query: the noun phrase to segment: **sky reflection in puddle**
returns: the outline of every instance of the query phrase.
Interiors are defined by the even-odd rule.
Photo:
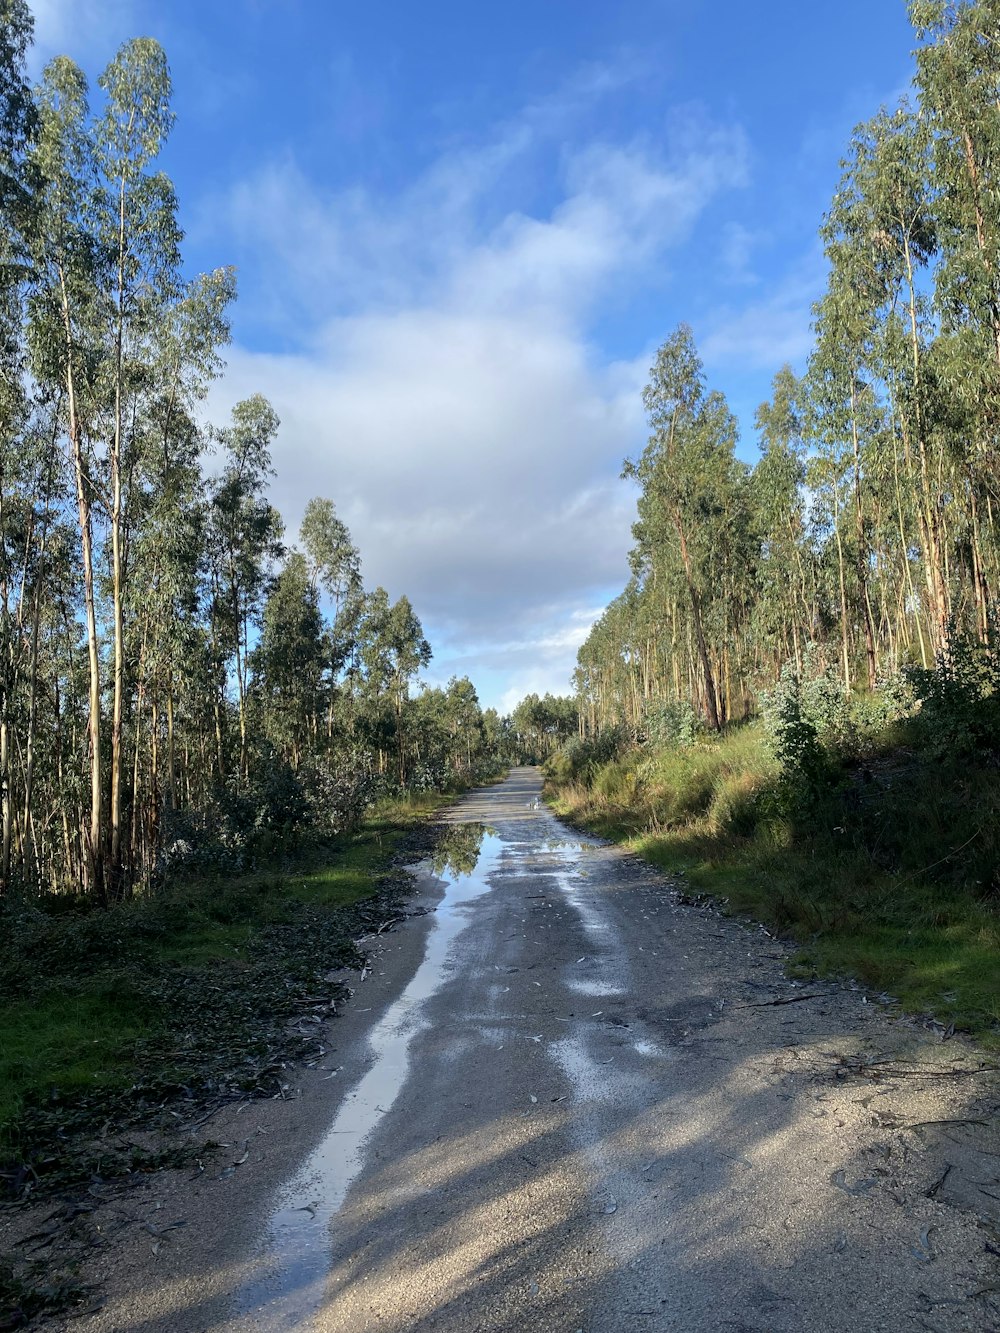
[[[282,1193],[287,1200],[269,1219],[265,1264],[267,1274],[249,1283],[237,1297],[239,1314],[261,1313],[270,1329],[302,1329],[321,1304],[330,1255],[330,1225],[365,1162],[367,1140],[393,1105],[408,1076],[412,1041],[428,1025],[423,1006],[444,984],[453,943],[469,923],[468,905],[489,891],[489,876],[497,869],[504,843],[493,831],[480,824],[462,824],[449,829],[431,861],[420,867],[446,879],[446,890],[432,917],[423,960],[410,982],[368,1035],[371,1067],[346,1095],[331,1126],[293,1183]]]

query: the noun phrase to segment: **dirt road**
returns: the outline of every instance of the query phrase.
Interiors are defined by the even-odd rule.
[[[300,1078],[301,1097],[231,1110],[212,1131],[231,1146],[196,1180],[175,1172],[124,1203],[119,1237],[103,1259],[106,1307],[72,1328],[133,1333],[298,1329],[329,1333],[444,1329],[456,1333],[617,1333],[621,1331],[985,1330],[999,1328],[1000,1146],[992,1124],[991,1079],[977,1051],[903,1019],[851,987],[791,983],[784,974],[785,949],[764,932],[683,902],[669,881],[621,852],[567,830],[540,805],[537,772],[520,768],[501,786],[473,794],[450,812],[449,865],[416,876],[416,903],[435,909],[377,937],[373,965],[331,1033],[335,1047],[322,1067]]]

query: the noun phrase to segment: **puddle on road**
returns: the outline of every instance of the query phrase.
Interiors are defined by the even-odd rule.
[[[267,1248],[262,1260],[267,1274],[247,1284],[237,1298],[238,1314],[262,1316],[263,1326],[272,1330],[303,1329],[321,1305],[330,1258],[330,1225],[365,1162],[367,1140],[394,1103],[407,1078],[412,1041],[427,1025],[423,1005],[443,986],[452,945],[470,921],[466,906],[489,891],[489,876],[497,868],[504,842],[483,824],[464,824],[448,829],[428,866],[435,874],[446,879],[446,890],[432,917],[424,958],[410,982],[368,1035],[371,1068],[346,1095],[329,1130],[291,1186],[282,1193],[290,1200],[269,1218]]]
[[[591,998],[615,998],[625,995],[623,987],[619,984],[597,980],[592,981],[570,977],[565,983],[567,988],[578,994]]]

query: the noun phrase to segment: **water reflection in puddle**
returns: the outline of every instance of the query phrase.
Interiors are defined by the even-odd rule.
[[[592,998],[611,998],[620,996],[625,993],[621,985],[605,981],[581,979],[570,977],[565,983],[569,989],[578,994]]]
[[[330,1225],[364,1163],[367,1139],[393,1105],[406,1080],[413,1039],[428,1025],[422,1006],[443,986],[453,943],[470,922],[465,907],[489,891],[488,879],[499,863],[503,842],[493,831],[480,824],[464,824],[448,829],[431,861],[422,867],[446,879],[446,891],[432,918],[424,958],[409,984],[368,1035],[371,1068],[346,1095],[332,1125],[285,1195],[289,1200],[270,1217],[265,1262],[269,1274],[246,1285],[238,1300],[239,1314],[262,1313],[269,1329],[302,1329],[320,1306],[329,1265]]]

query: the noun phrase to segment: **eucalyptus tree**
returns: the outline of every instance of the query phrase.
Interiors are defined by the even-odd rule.
[[[801,671],[805,644],[813,635],[816,621],[815,582],[809,545],[805,494],[806,452],[803,387],[787,363],[774,377],[771,399],[758,406],[755,417],[761,454],[750,479],[750,498],[756,534],[760,543],[755,622],[758,637],[774,640],[779,662],[791,656]]]
[[[347,527],[339,517],[332,500],[316,497],[307,503],[299,530],[299,540],[304,551],[310,583],[315,593],[323,592],[333,602],[334,616],[326,631],[328,685],[326,728],[327,741],[332,741],[338,689],[338,679],[348,662],[354,645],[356,625],[363,589],[360,570],[360,556]]]
[[[642,489],[635,532],[639,555],[653,562],[660,547],[673,547],[682,567],[702,682],[705,713],[710,726],[717,731],[722,724],[716,666],[713,662],[706,633],[705,602],[712,594],[712,559],[718,552],[717,539],[727,526],[727,493],[735,483],[734,449],[738,433],[735,419],[719,392],[706,393],[703,369],[689,327],[681,324],[659,349],[642,397],[652,434],[640,459],[625,461],[623,475],[637,479]]]
[[[255,395],[233,407],[231,423],[216,434],[226,462],[211,496],[208,528],[212,634],[221,673],[216,711],[220,777],[225,769],[221,731],[222,696],[227,664],[232,663],[236,680],[239,736],[239,773],[246,778],[248,750],[247,713],[248,662],[251,627],[258,624],[271,565],[281,554],[282,519],[266,497],[266,486],[273,473],[270,451],[280,422],[271,406],[262,395]]]
[[[482,714],[482,729],[485,753],[496,762],[507,762],[512,758],[511,745],[511,726],[509,718],[501,715],[497,709],[491,707],[484,710]]]
[[[593,626],[579,652],[575,682],[582,704],[583,730],[592,734],[609,725],[624,723],[634,731],[638,728],[643,710],[643,675],[648,665],[655,659],[657,650],[649,644],[656,639],[658,626],[648,627],[650,611],[655,619],[659,611],[653,595],[663,586],[650,577],[643,586],[634,576],[619,595],[610,602]],[[530,714],[515,711],[514,722],[532,736],[534,726]],[[662,693],[663,681],[656,681],[653,693]]]
[[[468,677],[453,677],[448,682],[445,693],[445,719],[450,743],[449,756],[452,765],[457,771],[463,767],[471,773],[474,755],[478,753],[483,743],[482,712],[474,685]]]
[[[438,687],[424,686],[407,704],[410,749],[414,760],[416,781],[420,785],[443,785],[448,779],[449,771],[453,766],[453,748],[448,716],[448,702],[445,690]]]
[[[16,815],[13,764],[14,722],[20,675],[17,646],[22,636],[14,629],[12,602],[17,542],[8,542],[9,510],[24,494],[24,445],[30,410],[25,384],[23,309],[29,269],[28,241],[33,217],[33,201],[28,172],[28,152],[36,125],[35,110],[25,74],[25,62],[33,31],[32,16],[23,0],[1,0],[0,5],[0,563],[0,652],[0,799],[2,830],[0,841],[0,893],[10,885],[12,840]],[[23,599],[18,599],[18,610],[23,612]]]
[[[271,586],[263,608],[259,642],[251,653],[254,702],[266,737],[295,770],[314,739],[324,659],[322,619],[316,591],[309,576],[306,558],[300,553],[292,551]]]
[[[95,127],[93,145],[99,182],[94,205],[96,242],[109,261],[101,272],[107,284],[99,293],[106,345],[101,388],[108,418],[106,458],[112,613],[113,695],[111,729],[110,803],[110,865],[117,876],[121,862],[122,816],[123,722],[125,706],[125,551],[131,498],[128,494],[136,468],[139,443],[134,425],[139,401],[157,359],[156,345],[171,308],[181,295],[179,230],[173,186],[163,173],[149,170],[169,134],[174,118],[170,108],[171,82],[166,58],[157,41],[140,37],[125,44],[98,80],[105,94],[105,108]]]
[[[92,114],[87,80],[70,58],[50,62],[33,99],[24,72],[32,21],[24,0],[0,0],[0,734],[0,893],[13,884],[83,889],[104,902],[161,873],[165,829],[197,824],[225,786],[248,781],[250,755],[277,752],[293,766],[371,772],[369,740],[404,784],[422,738],[409,689],[431,652],[410,602],[363,593],[359,554],[330,500],[313,500],[302,519],[301,546],[280,568],[282,523],[267,494],[278,418],[260,395],[236,405],[230,423],[216,433],[202,421],[201,402],[221,366],[235,284],[231,269],[183,280],[177,200],[158,162],[173,123],[170,74],[164,53],[152,38],[126,42],[101,76]],[[472,684],[463,679],[438,692],[443,755],[455,768],[472,766],[482,746],[482,718]],[[206,474],[204,456],[214,436],[222,455],[219,472]]]
[[[36,212],[30,156],[37,129],[37,111],[26,76],[26,60],[33,34],[33,19],[25,0],[0,0],[0,446],[6,451],[12,446],[24,417],[25,375],[23,336],[24,300],[31,270],[30,241]]]
[[[299,540],[304,550],[310,582],[315,592],[321,590],[333,600],[335,617],[346,598],[360,589],[361,583],[359,553],[350,536],[349,530],[337,514],[334,503],[328,499],[316,497],[307,503],[299,530]]]
[[[879,470],[890,476],[900,545],[899,571],[908,585],[920,634],[919,609],[907,552],[915,540],[918,548],[932,649],[941,648],[951,613],[944,546],[946,517],[941,508],[940,406],[936,383],[934,345],[937,331],[923,274],[936,254],[940,189],[933,179],[932,134],[926,116],[913,114],[904,103],[891,114],[883,112],[854,131],[849,159],[823,232],[834,270],[828,304],[837,286],[841,300],[841,322],[852,306],[856,356],[875,394],[881,382],[889,428],[883,435],[887,447],[873,450],[867,471],[873,480]]]
[[[64,576],[54,549],[65,543],[66,529],[61,517],[66,505],[65,487],[53,441],[57,417],[52,405],[39,402],[20,426],[15,448],[0,469],[0,616],[2,655],[0,666],[0,762],[3,794],[1,884],[8,888],[12,881],[12,852],[17,852],[18,877],[26,888],[38,886],[40,867],[34,803],[36,768],[41,731],[39,719],[45,691],[53,684],[43,669],[45,622],[50,617],[55,584]]]
[[[937,298],[947,324],[966,333],[965,372],[973,380],[967,391],[981,396],[985,389],[995,394],[1000,362],[1000,203],[995,186],[995,164],[1000,154],[1000,113],[996,91],[1000,78],[1000,41],[996,8],[992,0],[910,0],[910,14],[918,39],[916,83],[922,108],[931,119],[934,132],[934,173],[937,186],[940,261],[936,275]]]
[[[424,686],[406,705],[408,749],[416,765],[417,781],[421,784],[445,785],[457,776],[469,777],[473,773],[475,764],[487,748],[484,718],[474,686],[467,677],[451,679],[445,688]],[[499,746],[500,737],[496,728],[491,739]],[[498,725],[499,720],[494,712],[493,717]]]
[[[548,757],[578,730],[578,704],[575,698],[547,694],[543,696],[531,692],[518,703],[511,714],[511,727],[518,746],[520,760],[528,758],[534,761]]]
[[[39,131],[29,159],[36,182],[36,214],[31,236],[34,280],[29,299],[29,338],[33,371],[52,396],[58,396],[69,449],[77,508],[89,679],[88,716],[90,815],[81,832],[84,855],[84,880],[90,892],[99,899],[106,897],[106,850],[103,843],[104,792],[101,713],[101,662],[96,603],[94,543],[94,512],[99,487],[94,440],[98,420],[93,383],[102,355],[96,331],[98,325],[97,294],[102,284],[103,257],[96,247],[92,224],[94,156],[86,80],[77,66],[66,57],[59,57],[47,66],[38,93]]]
[[[220,350],[229,340],[228,310],[236,294],[232,269],[220,269],[193,279],[162,315],[152,347],[151,373],[142,411],[135,419],[135,463],[131,488],[135,513],[129,532],[130,574],[126,588],[127,632],[132,660],[139,663],[133,726],[136,757],[140,754],[144,726],[152,743],[162,718],[166,719],[166,800],[172,809],[179,803],[176,720],[179,702],[187,715],[204,717],[204,643],[201,614],[209,510],[205,501],[202,462],[209,441],[197,418],[209,384],[222,370]],[[158,786],[155,746],[149,745],[151,798]],[[133,803],[138,785],[133,778]]]
[[[1000,79],[1000,37],[995,4],[985,0],[975,3],[943,3],[939,0],[914,0],[909,7],[918,38],[916,86],[932,135],[935,222],[937,229],[934,305],[942,327],[932,354],[944,446],[955,469],[947,484],[957,493],[965,491],[965,512],[956,515],[955,568],[968,563],[980,632],[985,636],[990,615],[991,588],[1000,578],[997,521],[1000,467],[1000,208],[995,185],[995,165],[1000,147],[1000,113],[996,99]]]
[[[181,279],[177,206],[170,180],[153,166],[172,124],[169,71],[162,50],[149,38],[126,43],[101,77],[103,111],[91,119],[85,80],[73,63],[61,57],[47,68],[39,94],[39,131],[30,162],[38,186],[29,333],[37,384],[59,404],[75,477],[90,673],[91,816],[87,837],[87,877],[98,896],[127,888],[126,842],[132,862],[155,835],[155,815],[148,803],[145,832],[140,827],[139,793],[143,748],[140,732],[147,724],[152,777],[149,800],[155,803],[157,742],[163,680],[166,674],[170,802],[176,802],[171,671],[163,669],[162,639],[179,639],[177,617],[161,613],[182,603],[193,617],[193,583],[201,549],[185,513],[195,500],[202,439],[191,413],[220,364],[217,348],[229,338],[225,310],[234,293],[231,270],[186,283]],[[95,577],[103,537],[107,578],[111,696],[107,782],[102,744],[102,626]],[[129,560],[150,580],[149,597],[139,594]],[[132,721],[132,747],[127,758],[126,724]],[[126,789],[131,807],[131,837],[125,806]]]
[[[25,0],[0,0],[0,449],[5,462],[22,428],[26,412],[25,367],[23,330],[25,293],[30,276],[30,238],[34,223],[35,201],[30,168],[30,152],[37,128],[37,112],[26,77],[25,64],[33,33],[33,20]]]
[[[878,648],[869,577],[871,565],[870,527],[865,502],[865,472],[871,457],[874,436],[885,424],[878,392],[878,347],[881,316],[889,295],[883,261],[884,244],[874,222],[865,187],[869,160],[868,146],[860,134],[855,136],[853,160],[849,161],[820,232],[830,265],[826,294],[814,309],[817,340],[810,362],[809,385],[815,411],[817,443],[830,460],[826,476],[832,487],[835,538],[837,543],[840,580],[845,686],[850,687],[848,596],[845,573],[845,526],[852,531],[852,564],[856,587],[856,611],[862,630],[869,688],[874,688],[878,672]],[[852,513],[854,521],[847,526],[846,514]]]
[[[424,636],[421,624],[408,598],[404,595],[391,606],[384,628],[389,670],[389,685],[394,705],[397,751],[397,778],[402,787],[406,781],[404,711],[409,685],[421,668],[428,665],[432,657],[432,649]]]
[[[363,724],[379,752],[380,771],[385,771],[387,742],[394,738],[396,753],[396,777],[402,786],[406,780],[406,744],[404,714],[410,684],[421,668],[430,662],[432,654],[419,620],[405,595],[392,605],[384,588],[378,587],[364,601],[357,628],[358,652],[361,665],[365,708]]]

